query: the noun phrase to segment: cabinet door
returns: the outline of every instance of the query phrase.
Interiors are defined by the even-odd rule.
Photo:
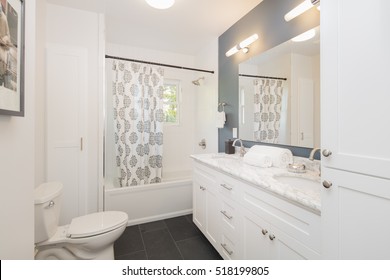
[[[330,167],[385,178],[390,178],[390,131],[387,126],[390,119],[390,112],[389,108],[390,98],[387,85],[390,61],[390,34],[388,30],[390,23],[390,18],[387,13],[390,9],[390,1],[386,0],[358,1],[350,0],[330,0],[321,2],[321,138],[322,148],[332,151],[332,156],[322,158],[322,165]]]
[[[321,258],[320,254],[314,251],[302,244],[298,241],[285,233],[274,227],[271,227],[269,232],[270,250],[270,259],[283,260],[294,260],[315,259],[319,259]]]
[[[269,237],[270,225],[258,216],[247,210],[243,208],[243,212],[242,245],[242,251],[243,259],[252,260],[259,260],[270,259],[270,247],[271,243]]]
[[[220,227],[220,204],[216,189],[215,191],[214,188],[215,186],[208,186],[206,189],[206,221],[205,234],[211,244],[215,247],[219,245]]]
[[[196,176],[194,176],[193,183],[193,220],[194,222],[202,232],[205,230],[206,210],[206,190],[204,186],[197,180]]]
[[[324,259],[390,259],[390,221],[389,217],[390,209],[390,180],[383,179],[352,173],[325,168],[323,171],[323,175],[331,180],[332,185],[329,189],[323,188],[322,193],[322,235],[323,242],[322,250]]]

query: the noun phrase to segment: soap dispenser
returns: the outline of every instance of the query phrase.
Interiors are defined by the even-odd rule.
[[[231,139],[229,139],[225,141],[225,154],[235,154],[235,147],[233,145],[233,140]]]

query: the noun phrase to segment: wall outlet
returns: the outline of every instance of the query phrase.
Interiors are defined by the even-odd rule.
[[[233,138],[237,138],[237,128],[233,128],[232,130],[233,134]]]

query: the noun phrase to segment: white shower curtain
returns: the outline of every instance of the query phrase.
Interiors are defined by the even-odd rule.
[[[117,165],[120,170],[120,183],[121,187],[147,184],[161,182],[162,174],[163,130],[164,115],[163,108],[163,86],[164,74],[162,68],[143,64],[118,60],[113,60],[113,97],[115,132],[115,138],[117,157],[116,156]]]
[[[279,137],[280,125],[283,88],[283,80],[265,79],[259,79],[254,81],[255,94],[254,99],[254,140],[268,143],[278,143]]]

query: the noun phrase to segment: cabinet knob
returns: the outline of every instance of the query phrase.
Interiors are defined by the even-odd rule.
[[[265,235],[269,232],[265,229],[262,229],[262,234]]]
[[[325,180],[323,182],[323,186],[328,189],[329,188],[332,186],[332,182]]]
[[[332,152],[330,150],[324,149],[322,152],[322,153],[324,157],[328,157],[332,155]]]
[[[272,242],[275,238],[275,235],[271,234],[270,236],[269,234],[269,238]]]
[[[202,191],[207,190],[202,186],[200,186],[200,188]]]

